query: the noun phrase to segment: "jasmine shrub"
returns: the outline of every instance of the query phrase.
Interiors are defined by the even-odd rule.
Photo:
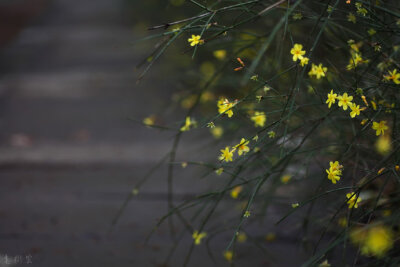
[[[232,265],[238,258],[239,243],[248,242],[259,248],[279,238],[278,233],[263,231],[250,234],[246,230],[256,221],[262,226],[271,215],[267,208],[279,205],[279,218],[274,219],[273,224],[279,226],[291,220],[298,222],[292,227],[303,242],[308,259],[297,264],[307,266],[397,266],[400,260],[399,246],[400,198],[399,190],[400,174],[399,134],[400,78],[399,46],[400,36],[400,2],[393,0],[361,1],[349,0],[313,1],[309,0],[285,1],[252,0],[234,1],[170,0],[169,7],[181,10],[183,19],[149,27],[150,33],[146,40],[153,39],[159,40],[155,49],[147,59],[139,79],[143,79],[155,62],[173,46],[181,51],[178,56],[187,62],[182,73],[175,79],[183,85],[172,97],[172,106],[182,114],[181,121],[166,123],[161,112],[141,119],[146,127],[174,132],[174,141],[168,154],[155,168],[166,164],[169,195],[168,200],[169,211],[157,224],[172,223],[173,218],[187,226],[180,236],[192,238],[192,244],[182,263],[189,264],[192,251],[199,246],[209,246],[208,241],[221,232],[227,232],[231,237],[221,251],[210,252],[211,257],[219,257]],[[216,184],[212,191],[207,191],[181,202],[173,202],[174,169],[198,166],[205,172],[200,178]],[[182,138],[192,135],[209,141],[212,158],[178,160],[177,152]],[[219,205],[230,205],[239,212],[228,214],[230,220],[211,224]],[[149,176],[146,176],[133,190],[129,199],[140,192],[140,188]],[[195,216],[185,215],[191,210]],[[180,239],[174,239],[177,245]]]

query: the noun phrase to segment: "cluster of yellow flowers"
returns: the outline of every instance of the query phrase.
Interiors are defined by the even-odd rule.
[[[343,167],[344,166],[340,165],[338,161],[334,161],[336,162],[330,162],[330,166],[329,169],[326,169],[326,173],[328,174],[328,179],[332,181],[333,184],[337,184],[335,183],[340,180],[340,176],[342,175],[342,171]]]
[[[309,60],[310,59],[304,56],[306,52],[307,51],[302,50],[303,48],[304,47],[300,44],[294,44],[294,45],[290,52],[293,56],[293,61],[301,60],[300,61],[300,63],[303,67],[308,64]]]
[[[233,156],[235,151],[237,150],[238,156],[240,156],[249,152],[250,150],[248,146],[248,145],[250,141],[249,141],[244,138],[242,138],[238,145],[234,145],[231,150],[228,146],[223,149],[219,150],[221,151],[221,155],[219,156],[219,160],[229,162],[229,161],[233,161]]]
[[[343,108],[343,110],[347,110],[349,106],[351,110],[350,115],[353,118],[358,115],[360,115],[360,112],[365,108],[361,109],[360,106],[352,102],[353,98],[353,96],[349,95],[346,93],[343,94],[338,96],[337,94],[333,92],[333,88],[329,94],[328,92],[326,103],[328,104],[328,108],[332,108],[331,107],[332,104],[336,103],[336,100],[338,100],[338,106]]]

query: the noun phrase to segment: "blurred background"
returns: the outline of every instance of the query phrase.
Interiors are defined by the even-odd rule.
[[[162,225],[145,245],[144,241],[158,221],[167,211],[166,166],[159,168],[141,190],[139,196],[130,201],[113,229],[111,224],[124,201],[133,188],[171,149],[174,133],[145,128],[139,122],[151,113],[166,111],[164,119],[174,122],[184,119],[181,112],[168,110],[172,93],[185,85],[176,80],[192,61],[190,55],[182,56],[182,51],[173,46],[138,85],[135,67],[151,53],[156,42],[151,41],[132,45],[133,41],[148,35],[147,27],[182,18],[197,13],[199,8],[181,10],[177,7],[183,1],[169,1],[87,0],[76,1],[60,0],[0,0],[0,7],[0,251],[0,265],[5,266],[22,266],[29,264],[37,266],[164,266],[172,245],[167,225]],[[269,258],[252,247],[244,247],[237,259],[248,266],[295,266],[303,256],[293,241],[290,228],[283,228],[280,240],[268,246]],[[187,199],[208,186],[205,180],[188,179],[197,175],[195,169],[187,170],[177,170],[174,199],[178,202]],[[193,254],[189,266],[227,265],[221,254],[231,237],[231,233],[214,239],[216,260],[212,261],[205,247],[198,248]],[[187,253],[187,245],[193,243],[189,233],[174,253],[167,266],[180,266]],[[194,152],[183,149],[178,156],[181,160]],[[252,228],[263,227],[263,232],[269,232],[263,224]],[[223,218],[216,216],[222,222]]]

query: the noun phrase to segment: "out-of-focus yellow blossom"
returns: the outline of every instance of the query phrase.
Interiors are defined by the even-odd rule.
[[[382,225],[379,225],[368,228],[357,228],[353,229],[350,233],[350,240],[356,245],[361,246],[361,254],[368,256],[372,256],[380,258],[384,256],[393,246],[394,242],[394,236],[393,232],[389,227]]]
[[[221,138],[222,134],[223,136],[224,131],[222,127],[220,126],[216,126],[218,127],[211,128],[210,130],[211,134],[215,137],[214,138],[218,139]]]
[[[294,20],[301,20],[303,17],[303,15],[299,12],[295,13],[294,13],[292,17]]]
[[[271,88],[267,86],[265,86],[264,85],[263,90],[265,94],[269,91],[271,90]]]
[[[231,191],[230,194],[232,198],[237,199],[240,193],[242,192],[243,188],[242,186],[238,186],[234,187]]]
[[[259,152],[260,150],[260,148],[259,147],[255,147],[253,151],[255,153]]]
[[[214,94],[213,94],[209,91],[205,91],[205,92],[201,94],[200,101],[202,103],[204,103],[214,100],[215,97]]]
[[[324,261],[317,266],[319,267],[331,267],[331,264],[329,264],[328,260],[326,260]]]
[[[287,174],[281,177],[281,181],[283,184],[287,184],[291,179],[293,177],[289,174]]]
[[[365,125],[368,120],[369,119],[363,119],[360,124],[363,125]]]
[[[349,209],[356,208],[358,208],[358,203],[362,201],[362,199],[353,192],[346,194],[347,202],[347,203],[349,207]]]
[[[219,168],[216,170],[215,171],[217,175],[221,175],[223,173],[224,169],[225,168],[220,167],[222,168]]]
[[[368,34],[371,36],[376,34],[376,30],[372,28],[371,27],[368,31]]]
[[[271,232],[269,233],[265,236],[266,241],[271,242],[275,240],[276,240],[276,234]]]
[[[273,131],[269,131],[268,134],[269,138],[274,138],[276,135],[277,134]]]
[[[246,242],[247,238],[247,236],[244,232],[240,232],[237,236],[237,239],[239,243],[243,243]]]
[[[257,127],[263,127],[265,124],[266,120],[266,116],[264,112],[259,112],[257,111],[253,113],[255,114],[251,116],[251,119],[254,123],[256,128]]]
[[[215,128],[216,127],[214,123],[215,122],[209,122],[208,124],[207,122],[207,127],[213,129],[211,128]]]
[[[389,75],[384,75],[384,79],[388,81],[392,80],[395,84],[400,84],[400,79],[399,81],[400,75],[400,73],[397,73],[397,69],[393,69],[392,71],[389,71]]]
[[[185,125],[180,128],[180,131],[184,132],[185,131],[189,131],[192,125],[193,128],[196,124],[196,122],[193,118],[192,120],[189,116],[187,118],[186,116]]]
[[[337,98],[337,94],[335,93],[333,93],[333,88],[330,93],[327,96],[327,98],[326,103],[328,104],[328,108],[330,108],[332,104],[334,104]]]
[[[257,136],[259,135],[255,135],[253,138],[253,140],[257,142],[259,137]]]
[[[249,147],[247,146],[249,143],[249,141],[244,138],[242,138],[239,144],[234,147],[235,148],[238,150],[238,155],[241,156],[243,154],[245,154],[250,151]]]
[[[251,212],[247,210],[244,214],[243,217],[247,218],[250,217],[251,213]]]
[[[156,120],[156,116],[154,115],[152,115],[143,119],[143,124],[144,124],[148,126],[150,126],[154,125]]]
[[[292,208],[296,208],[299,207],[299,203],[295,203],[291,204]]]
[[[354,23],[355,25],[356,21],[356,18],[354,14],[350,12],[347,16],[348,21]]]
[[[375,144],[376,151],[380,154],[382,155],[386,155],[390,153],[392,149],[392,146],[391,139],[390,135],[380,135]]]
[[[209,79],[214,75],[215,71],[215,66],[212,62],[208,61],[204,61],[200,66],[200,71],[204,76],[207,79]]]
[[[338,161],[334,161],[336,162],[330,162],[330,166],[329,169],[326,169],[327,177],[328,179],[332,181],[333,184],[337,184],[335,183],[340,180],[340,176],[342,175],[342,171],[343,167],[344,166],[340,165]]]
[[[303,67],[309,63],[309,58],[307,57],[303,57],[302,59],[301,57],[300,64],[302,67]]]
[[[311,69],[308,73],[310,77],[314,76],[318,79],[322,78],[320,77],[325,77],[327,71],[327,67],[323,67],[322,63],[321,62],[318,66],[314,64],[313,63]]]
[[[226,54],[227,54],[226,50],[222,49],[220,50],[215,50],[213,53],[214,57],[220,60],[222,60],[226,58]]]
[[[237,102],[229,102],[229,100],[225,98],[220,98],[217,103],[218,111],[220,114],[227,114],[229,118],[233,116],[233,110],[232,110],[236,103]]]
[[[254,75],[250,77],[250,80],[257,81],[258,81],[258,75]]]
[[[377,226],[370,229],[369,230],[363,247],[362,248],[362,253],[366,255],[372,255],[378,257],[383,257],[393,246],[394,240],[393,233],[389,227],[383,226]]]
[[[293,56],[293,61],[297,61],[298,59],[300,60],[304,57],[302,56],[306,53],[303,49],[302,51],[303,47],[301,44],[294,44],[294,45],[290,52]]]
[[[376,101],[371,100],[371,104],[373,109],[376,110],[377,110],[377,106],[375,102]]]
[[[379,169],[377,173],[379,175],[383,173],[383,172],[386,168],[384,166],[383,168]]]
[[[352,111],[350,112],[350,116],[353,118],[358,115],[360,115],[360,106],[355,104],[352,104],[350,107]]]
[[[233,251],[229,250],[228,250],[226,251],[225,251],[223,255],[225,259],[229,262],[232,262],[233,258]]]
[[[188,165],[188,163],[186,162],[182,162],[181,164],[182,168],[186,168]]]
[[[192,35],[191,38],[188,39],[188,43],[189,42],[191,46],[194,46],[201,43],[201,36],[199,35]]]
[[[201,244],[201,240],[207,236],[207,234],[208,233],[204,232],[199,233],[196,229],[192,235],[192,237],[194,240],[195,245],[197,245]]]
[[[367,9],[363,8],[361,3],[356,3],[355,5],[357,9],[357,14],[364,16],[366,16],[367,12],[368,13]]]
[[[346,109],[352,105],[353,96],[349,96],[347,93],[343,93],[345,94],[338,96],[338,105],[339,107],[343,107],[343,110],[348,110]]]
[[[343,227],[343,228],[347,227],[348,222],[346,217],[342,217],[340,218],[339,218],[338,222],[339,226]]]
[[[386,125],[386,121],[380,121],[379,123],[377,122],[373,122],[372,129],[375,130],[376,130],[376,135],[378,136],[382,134],[383,135],[385,130],[388,130],[388,126]]]
[[[385,217],[387,217],[391,215],[392,213],[393,212],[389,209],[385,209],[384,211],[383,209],[382,215]]]
[[[233,161],[233,151],[234,153],[235,149],[230,150],[228,146],[226,147],[224,148],[226,149],[221,149],[220,152],[221,150],[221,155],[219,156],[219,160],[223,160],[227,162],[232,161]]]

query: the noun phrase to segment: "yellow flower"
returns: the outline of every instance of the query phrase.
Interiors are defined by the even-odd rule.
[[[300,65],[303,67],[308,64],[309,60],[310,59],[306,57],[302,57],[300,61]]]
[[[350,107],[352,111],[350,112],[350,116],[353,118],[358,115],[360,115],[360,106],[355,104],[352,104]]]
[[[265,236],[266,241],[271,242],[275,240],[276,238],[276,234],[271,232],[269,233]]]
[[[255,127],[263,127],[265,125],[266,117],[265,113],[264,112],[260,112],[256,111],[252,117],[251,115],[251,120],[255,123]]]
[[[237,199],[239,195],[243,189],[243,187],[241,186],[237,186],[235,187],[231,190],[231,194],[230,192],[232,198]]]
[[[363,200],[359,197],[357,197],[357,195],[353,192],[346,194],[346,198],[348,199],[347,202],[348,206],[349,204],[349,209],[352,209],[354,206],[354,208],[358,208],[358,203],[362,201]]]
[[[238,151],[238,155],[241,156],[241,155],[246,153],[249,152],[250,149],[249,148],[247,145],[249,144],[249,141],[245,140],[247,139],[242,138],[239,144],[234,147],[235,149],[236,147]]]
[[[218,139],[223,135],[224,131],[222,127],[218,126],[216,127],[210,129],[211,134],[215,137],[214,138]]]
[[[293,56],[293,61],[297,61],[299,58],[300,60],[304,57],[303,56],[306,52],[302,50],[303,46],[300,44],[294,44],[294,46],[291,50],[290,52]]]
[[[287,184],[291,179],[292,176],[289,174],[287,174],[281,177],[281,181],[283,184]]]
[[[194,240],[195,245],[198,245],[202,242],[200,241],[208,235],[206,234],[208,233],[204,232],[199,233],[196,229],[192,235],[192,237]]]
[[[386,125],[386,121],[380,121],[379,123],[375,122],[373,122],[373,124],[372,129],[376,130],[376,135],[378,136],[382,134],[383,135],[385,130],[388,130],[388,126]]]
[[[239,243],[243,243],[247,240],[247,236],[244,232],[240,232],[237,236],[237,239]]]
[[[390,135],[381,135],[377,140],[375,144],[376,151],[380,154],[382,155],[386,155],[392,150],[392,146],[391,139]]]
[[[353,13],[349,13],[347,17],[348,21],[354,23],[355,25],[356,21],[356,18],[354,14]]]
[[[318,265],[318,267],[331,267],[331,264],[329,264],[328,260],[325,260],[325,261]]]
[[[327,71],[327,67],[323,67],[322,63],[321,62],[318,66],[314,64],[313,63],[311,69],[308,73],[310,77],[315,76],[316,76],[317,79],[320,79],[321,77],[325,77],[325,75]]]
[[[214,57],[220,60],[221,60],[225,59],[227,52],[226,54],[226,50],[220,49],[222,50],[215,50],[213,53]]]
[[[328,97],[326,101],[327,105],[328,103],[328,108],[330,108],[332,104],[334,104],[337,98],[337,94],[334,94],[333,92],[333,88],[330,93],[326,96]]]
[[[194,46],[202,42],[201,41],[200,38],[202,37],[199,35],[192,35],[191,38],[188,39],[188,43],[189,42],[191,46]]]
[[[227,114],[229,118],[233,116],[233,111],[232,109],[236,103],[229,102],[229,100],[225,98],[226,99],[223,98],[219,99],[217,103],[218,111],[221,114]]]
[[[389,71],[389,75],[384,75],[384,79],[388,81],[392,80],[395,84],[400,84],[400,79],[399,81],[400,75],[400,73],[397,73],[397,69],[393,69],[395,70]]]
[[[223,173],[224,169],[222,167],[216,170],[215,171],[217,175],[221,175]]]
[[[343,166],[338,163],[340,162],[336,161],[334,162],[330,162],[330,168],[325,170],[328,175],[327,178],[332,181],[333,184],[337,184],[335,183],[340,180],[340,176],[342,175],[342,170]]]
[[[225,259],[229,262],[232,262],[233,258],[233,252],[230,250],[226,250],[228,251],[225,251],[223,255]]]
[[[392,230],[385,226],[379,225],[381,226],[376,226],[369,229],[367,233],[361,249],[363,255],[371,255],[377,257],[383,257],[393,246],[394,241],[393,234]]]
[[[233,161],[232,157],[233,157],[234,148],[233,150],[229,150],[229,147],[228,146],[224,149],[219,150],[221,151],[221,155],[219,156],[219,160],[225,160],[226,162]]]
[[[250,217],[251,213],[251,212],[247,210],[248,211],[245,211],[244,215],[242,216],[246,218]]]
[[[276,134],[274,131],[270,131],[266,134],[268,134],[269,138],[273,138],[277,135]]]
[[[189,131],[191,126],[194,126],[196,124],[195,120],[193,120],[188,116],[187,118],[186,116],[185,125],[180,128],[180,131],[184,132],[185,131]]]
[[[352,105],[353,96],[348,96],[348,94],[346,93],[342,94],[344,95],[338,96],[338,105],[339,107],[343,107],[343,110],[347,110],[348,107]]]
[[[155,124],[156,117],[153,115],[150,116],[143,119],[143,124],[150,126]]]

